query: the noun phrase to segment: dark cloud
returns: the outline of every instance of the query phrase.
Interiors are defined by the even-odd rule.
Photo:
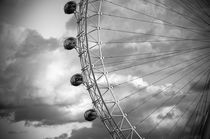
[[[203,93],[204,89],[206,91],[210,90],[210,82],[207,83],[202,81],[203,82],[195,82],[191,84],[191,89],[190,87],[191,90],[196,92]]]
[[[28,6],[32,3],[32,1],[22,0],[11,0],[9,1],[5,0],[1,0],[0,5],[0,17],[1,21],[15,25],[17,25],[20,20],[20,18],[24,16]]]
[[[8,134],[15,134],[13,135],[18,134],[25,134],[27,132],[25,131],[18,132],[14,131],[9,131]]]
[[[58,137],[53,138],[55,139],[67,139],[68,137],[69,136],[65,133],[61,135]]]
[[[69,30],[76,30],[77,26],[77,23],[75,22],[77,22],[75,17],[73,16],[74,17],[70,18],[66,24],[66,29]]]
[[[111,137],[107,130],[99,119],[95,119],[97,120],[93,121],[92,126],[91,128],[83,128],[75,130],[72,130],[72,132],[70,136],[68,134],[64,133],[56,137],[52,137],[46,138],[44,139],[84,139],[82,138],[89,139],[110,139]]]
[[[54,138],[49,137],[49,138],[48,137],[44,139],[47,139],[69,139],[68,134],[64,133],[62,134],[57,137],[52,137]]]
[[[33,106],[27,107],[20,109],[15,109],[15,118],[14,120],[15,122],[27,120],[30,121],[40,121],[40,124],[39,124],[35,126],[50,125],[55,125],[69,123],[75,121],[79,121],[79,119],[83,121],[84,121],[82,116],[81,114],[80,118],[78,117],[74,120],[73,121],[71,117],[67,117],[66,113],[58,108],[59,107],[53,106],[48,106],[43,104],[39,106]]]
[[[100,120],[98,119],[94,121],[92,127],[93,128],[85,128],[78,130],[73,130],[70,138],[68,139],[80,139],[84,138],[89,139],[107,139],[111,138],[111,137],[108,132],[107,129],[105,129],[104,125],[100,122],[102,121],[98,121]]]

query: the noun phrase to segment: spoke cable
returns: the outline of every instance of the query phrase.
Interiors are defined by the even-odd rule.
[[[135,18],[123,16],[112,14],[107,13],[103,13],[102,16],[105,16],[117,18],[128,20],[136,21],[138,22],[142,22],[161,25],[163,24],[158,22],[147,20],[146,20]],[[174,27],[182,29],[184,29],[191,32],[200,34],[201,30],[196,29],[182,26],[169,23],[164,23],[164,25],[170,27]]]
[[[163,22],[170,24],[174,24],[172,23],[167,21],[153,16],[151,15],[149,15],[143,12],[132,9],[128,7],[126,7],[121,5],[108,0],[104,0],[104,1],[116,6],[123,8],[136,13],[139,14],[144,15],[151,18],[162,21]],[[203,30],[203,28],[201,27],[199,28]]]
[[[157,61],[166,59],[172,57],[180,55],[180,53],[179,53],[176,55],[171,56],[161,57],[161,58],[149,61],[148,61],[141,63],[136,64],[123,67],[116,69],[118,68],[109,71],[109,73],[116,72],[116,71],[120,71],[131,68],[140,66],[141,65],[147,64],[150,63]]]
[[[166,114],[166,115],[173,111],[176,107],[178,105],[186,98],[186,94],[190,94],[190,93],[189,89],[188,92],[182,96],[179,100]],[[149,137],[152,132],[154,132],[154,131],[165,119],[164,118],[160,120],[147,134],[147,139]],[[204,75],[200,77],[199,81],[203,78],[200,78],[202,77],[206,74],[204,72]],[[198,83],[198,82],[192,86],[193,87],[195,87]],[[197,96],[196,97],[195,95],[194,100],[196,100]]]
[[[187,68],[190,68],[190,66],[199,62],[202,60],[203,60],[203,58],[201,59],[200,59],[196,61],[195,61],[192,63],[180,69],[176,70],[177,71],[170,73],[172,74],[167,74],[169,75],[165,76],[162,78],[156,81],[151,83],[150,86],[155,84],[173,75]],[[132,96],[138,93],[139,93],[139,91],[146,89],[148,86],[141,88],[134,92],[118,100],[120,100],[121,101],[127,99]],[[183,75],[182,77],[173,82],[173,84],[175,84],[181,80],[181,79],[185,77]],[[151,98],[158,95],[159,94],[163,92],[158,92],[160,93],[153,94],[152,93]],[[200,66],[204,64],[206,63],[202,63]],[[134,108],[130,111],[132,111],[136,108]],[[207,57],[203,57],[205,58]],[[189,75],[189,72],[188,73]]]
[[[196,103],[197,98],[196,98],[191,102],[193,103],[189,103],[191,104],[187,107],[186,108],[184,112],[182,114],[174,124],[171,128],[173,130],[170,130],[169,135],[170,138],[177,127],[178,122],[180,121],[187,112],[190,112],[190,106],[194,107],[192,105],[195,101]],[[203,95],[201,95],[195,106],[195,108],[196,108],[198,104],[199,104],[202,99]]]
[[[134,63],[135,61],[139,61],[138,62],[142,60],[143,60],[147,59],[146,60],[154,58],[157,58],[165,56],[172,56],[178,53],[180,54],[184,53],[184,54],[192,52],[195,52],[197,50],[209,49],[210,47],[206,47],[204,48],[190,49],[183,51],[179,50],[171,52],[158,55],[145,57],[141,58],[143,57],[137,58],[139,57],[135,58],[132,58],[125,60],[116,61],[112,62],[104,62],[105,66],[108,67],[113,66],[117,66],[122,65],[128,63]],[[94,65],[97,66],[102,66],[100,65]]]
[[[159,70],[154,71],[140,76],[140,77],[135,78],[124,82],[122,82],[113,86],[114,87],[122,85],[130,82],[136,80],[140,78],[146,77],[155,73],[157,73],[165,70],[179,65],[186,63],[201,57],[202,56],[204,56],[202,55],[204,54],[200,55],[188,60],[183,61],[179,63],[176,63],[176,64],[165,67]]]
[[[161,107],[166,104],[166,103],[172,99],[176,96],[177,96],[178,91],[179,92],[183,89],[188,85],[196,78],[201,74],[203,74],[204,71],[203,70],[197,74],[196,73],[196,77],[195,75],[194,78],[190,80],[190,81],[185,84],[184,85],[183,87],[179,89],[176,93],[176,95],[173,96],[168,99],[162,103],[160,103],[162,104],[157,107],[155,108],[157,109],[155,109],[148,115],[142,120],[140,122],[139,121],[137,125],[139,125],[145,121],[147,119],[155,112]],[[206,73],[206,70],[205,71]]]
[[[134,56],[141,56],[146,55],[157,54],[168,53],[172,52],[181,51],[194,50],[194,49],[197,50],[198,49],[209,48],[209,46],[205,46],[207,47],[197,47],[185,49],[178,49],[167,51],[154,52],[140,53],[129,54],[123,55],[108,56],[104,56],[104,58],[108,59],[107,58],[113,59],[111,58],[118,58],[125,57],[129,56],[127,57]]]

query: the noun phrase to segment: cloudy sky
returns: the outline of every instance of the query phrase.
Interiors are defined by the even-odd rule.
[[[145,137],[152,138],[158,138],[165,137],[172,138],[182,134],[188,136],[192,123],[185,124],[190,117],[197,104],[203,105],[204,97],[200,98],[209,88],[204,87],[208,83],[209,55],[209,9],[210,3],[204,0],[200,3],[194,1],[189,5],[170,0],[115,0],[113,1],[104,1],[102,8],[102,12],[100,38],[102,42],[102,48],[106,70],[109,72],[108,77],[110,84],[117,86],[112,89],[117,100],[123,99],[120,103],[123,110],[128,114],[128,118],[132,124],[136,126],[139,134]],[[63,11],[63,7],[67,0],[4,0],[0,2],[0,65],[1,69],[0,74],[0,136],[5,139],[79,139],[83,138],[92,139],[109,139],[110,136],[100,120],[98,118],[93,122],[86,122],[83,117],[84,111],[92,107],[91,100],[84,86],[74,87],[70,85],[69,78],[76,73],[80,73],[81,69],[79,58],[76,51],[68,51],[64,50],[62,44],[63,40],[69,36],[76,36],[77,32],[76,27],[76,21],[73,15],[65,15]],[[98,55],[99,50],[97,44],[98,39],[96,31],[89,34],[89,46],[96,46],[90,50],[92,54]],[[97,26],[97,16],[88,19],[88,32]],[[89,6],[88,16],[94,15],[100,3],[96,2]],[[102,86],[106,85],[105,79],[101,78],[97,83]],[[96,63],[95,67],[100,70],[102,67],[100,63]],[[103,99],[110,99],[111,95],[106,93]],[[93,63],[98,59],[92,58]],[[197,11],[190,11],[192,7]],[[203,111],[198,111],[197,113],[205,112],[205,108]],[[189,4],[188,0],[184,2]],[[208,96],[205,100],[209,100]],[[169,132],[172,134],[165,134]]]

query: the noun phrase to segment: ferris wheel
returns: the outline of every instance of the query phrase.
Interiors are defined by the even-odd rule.
[[[72,76],[70,82],[74,86],[84,85],[88,91],[93,104],[93,109],[87,110],[84,115],[86,121],[92,121],[99,117],[113,139],[129,139],[160,138],[203,137],[204,135],[209,108],[210,69],[210,15],[208,12],[209,3],[205,0],[198,1],[180,0],[171,0],[167,1],[155,0],[132,0],[128,1],[118,0],[82,0],[78,3],[71,1],[67,2],[63,9],[66,14],[74,14],[77,21],[77,29],[78,33],[76,37],[69,37],[64,42],[64,49],[69,50],[76,49],[80,58],[81,68],[81,72]]]

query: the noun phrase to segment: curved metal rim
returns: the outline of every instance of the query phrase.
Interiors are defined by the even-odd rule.
[[[135,129],[135,127],[131,124],[127,118],[127,116],[120,107],[118,99],[117,101],[111,87],[107,76],[108,74],[106,71],[104,64],[103,58],[103,53],[101,48],[100,33],[100,28],[101,14],[103,0],[97,0],[97,2],[101,2],[100,3],[97,14],[98,18],[97,17],[98,22],[96,32],[97,30],[98,38],[98,44],[100,57],[99,61],[100,61],[103,67],[103,76],[105,77],[107,86],[108,86],[109,91],[113,97],[113,100],[116,106],[119,110],[121,114],[116,116],[120,117],[121,115],[122,119],[120,122],[121,127],[118,127],[118,125],[115,121],[113,117],[113,116],[108,108],[106,103],[104,100],[99,86],[98,86],[93,67],[92,68],[91,56],[89,50],[88,37],[87,26],[88,28],[87,17],[87,12],[88,8],[89,0],[81,0],[80,2],[80,6],[84,4],[85,6],[85,15],[79,16],[84,17],[84,23],[85,21],[84,28],[84,34],[85,39],[84,43],[87,49],[86,50],[87,57],[84,57],[84,53],[82,50],[82,53],[80,57],[82,69],[86,67],[84,65],[89,66],[89,69],[85,69],[90,71],[91,72],[93,80],[94,80],[94,85],[96,88],[95,93],[91,92],[90,88],[89,83],[86,83],[86,86],[94,105],[95,109],[97,110],[100,117],[105,126],[108,130],[114,139],[116,138],[119,139],[125,139],[123,138],[129,139],[133,139],[133,134],[137,134],[138,138],[142,139],[142,138]],[[130,128],[124,129],[122,125],[125,121],[129,124]],[[98,104],[100,103],[98,99],[95,99],[97,98],[92,96],[98,93],[99,96],[102,104]],[[98,108],[102,105],[106,108],[106,112],[104,115],[103,108]],[[123,132],[125,131],[130,131],[130,134],[126,136]],[[86,78],[90,78],[90,75],[87,76],[87,73],[85,74]],[[89,62],[87,63],[82,63],[82,62],[87,61]],[[80,24],[78,22],[78,24],[80,28]],[[78,32],[79,35],[82,32]],[[106,123],[108,122],[109,124]]]

